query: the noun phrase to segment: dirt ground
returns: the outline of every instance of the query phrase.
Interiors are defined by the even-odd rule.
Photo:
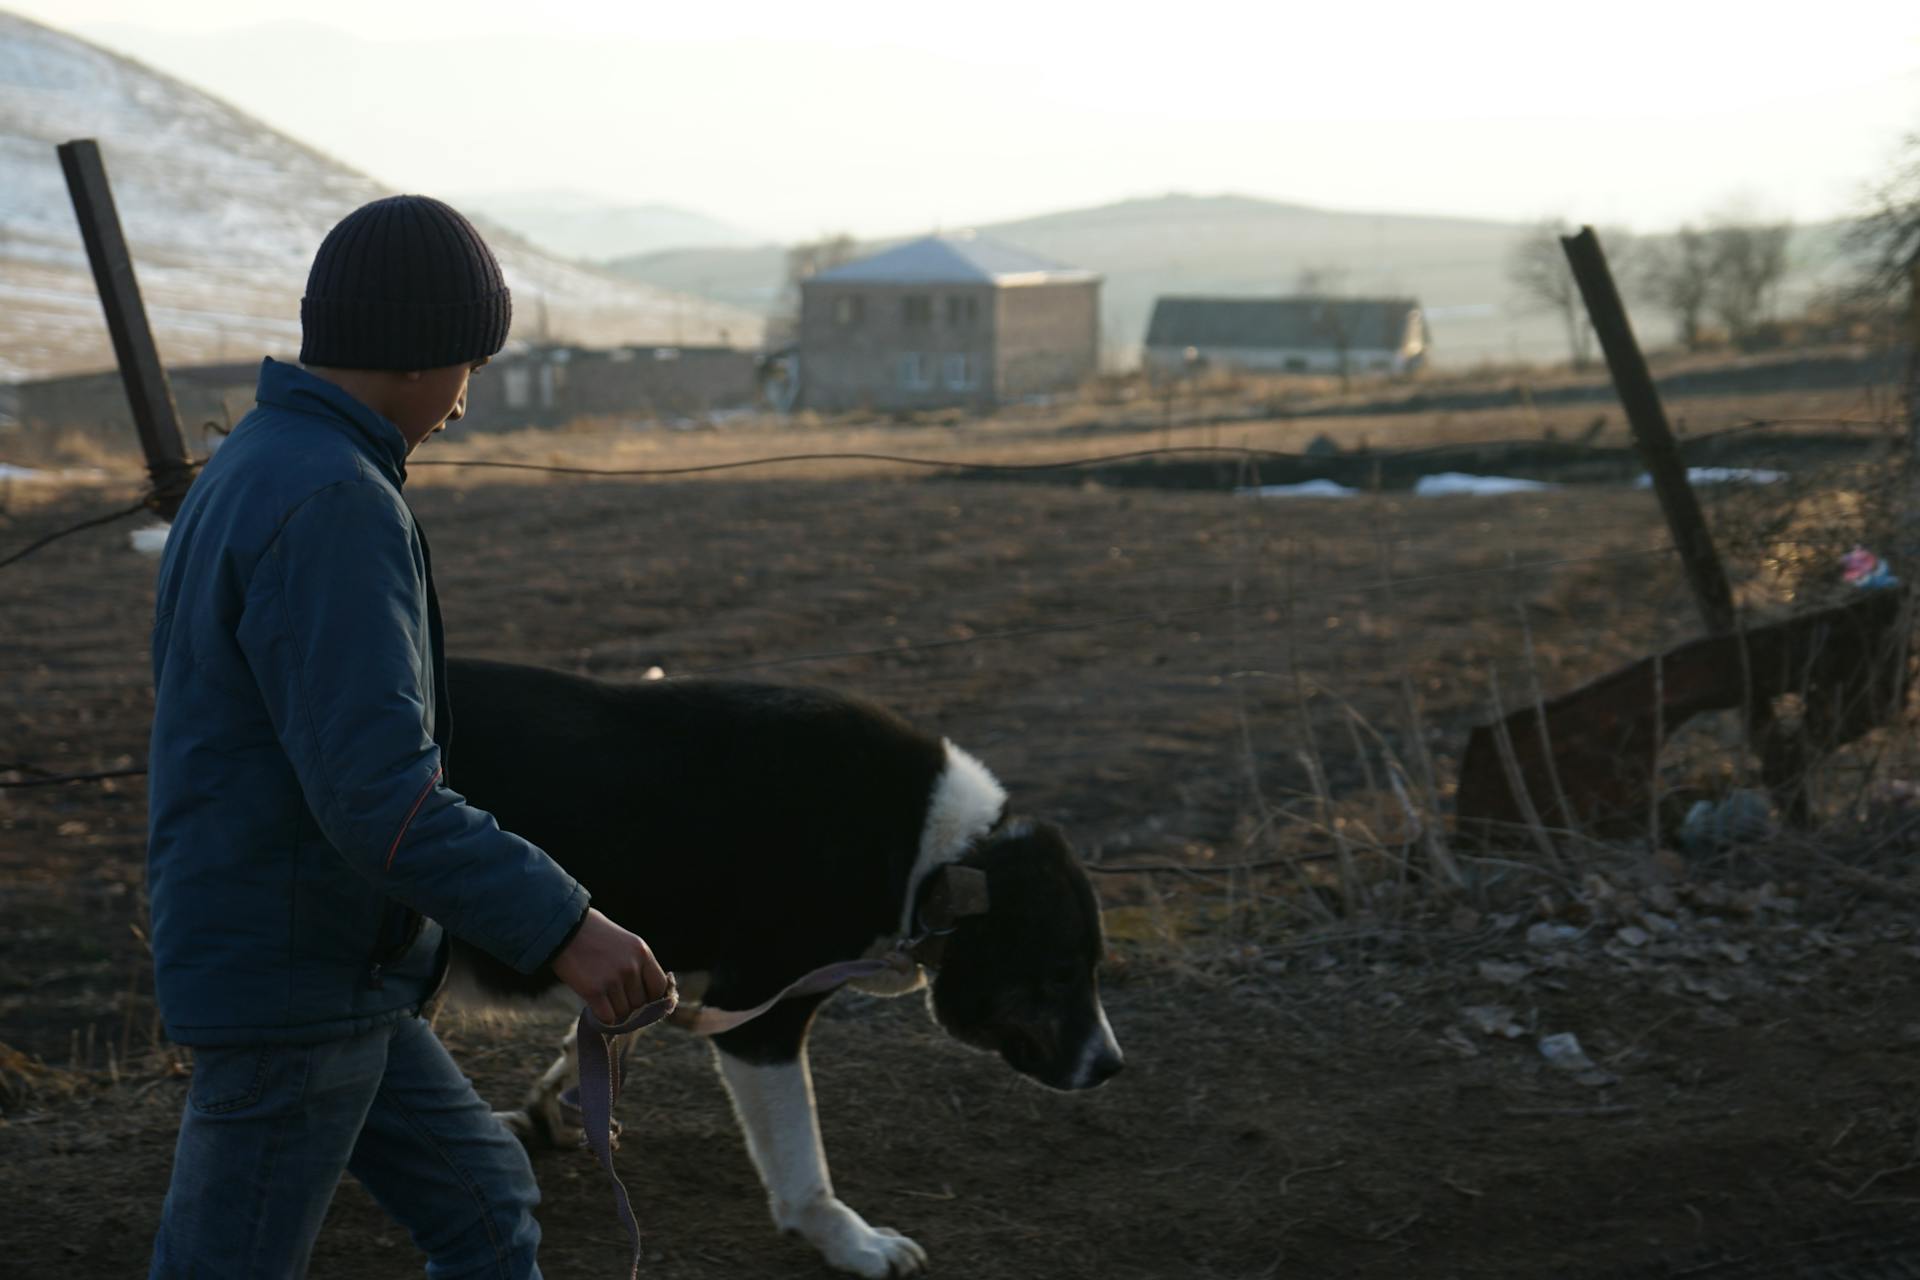
[[[1108,1004],[1129,1068],[1094,1094],[1053,1096],[943,1038],[916,1001],[841,997],[816,1029],[814,1059],[826,1144],[843,1199],[925,1244],[939,1274],[985,1277],[1539,1277],[1891,1275],[1920,1249],[1920,889],[1897,813],[1839,803],[1824,835],[1712,854],[1586,845],[1467,858],[1468,888],[1439,895],[1379,778],[1430,751],[1442,791],[1467,726],[1535,682],[1556,693],[1695,629],[1652,496],[1619,484],[1492,498],[1264,502],[1213,491],[955,480],[861,465],[664,480],[555,480],[421,469],[412,496],[433,541],[453,649],[623,678],[720,670],[843,687],[884,701],[984,757],[1026,811],[1065,823],[1094,869],[1109,915]],[[10,1275],[140,1275],[168,1173],[186,1056],[157,1041],[142,934],[143,785],[133,780],[0,792],[0,1237]],[[0,574],[0,766],[106,770],[140,763],[150,708],[145,646],[154,562],[128,551],[125,525],[78,535]],[[827,1275],[806,1246],[775,1234],[703,1047],[666,1032],[641,1044],[618,1158],[647,1232],[647,1275],[693,1279]],[[625,1250],[601,1175],[583,1152],[540,1154],[548,1276],[612,1275]],[[506,1106],[551,1055],[557,1024],[482,1025],[444,1014],[441,1028],[485,1095]],[[418,1253],[350,1183],[331,1210],[315,1276],[418,1275]],[[847,444],[827,435],[688,437],[623,453],[589,437],[496,445],[541,459],[716,457]],[[1515,432],[1513,414],[1476,421],[1295,421],[1235,429],[1233,443],[1297,448],[1316,433],[1490,438]],[[1710,506],[1753,593],[1787,580],[1781,548],[1802,545],[1731,496]],[[112,482],[14,501],[0,518],[0,553],[122,499]],[[1011,458],[1161,443],[1162,433],[1026,437],[1015,424],[977,442]],[[1830,395],[1687,407],[1694,424],[1847,412],[1859,398]],[[1359,898],[1345,900],[1326,868],[1335,833],[1372,848]],[[898,452],[965,451],[964,432],[930,426],[885,437]],[[1857,503],[1816,532],[1827,542],[1870,531]],[[1868,763],[1827,778],[1825,795],[1869,794]],[[1905,728],[1874,743],[1876,779],[1907,750]],[[1216,875],[1245,859],[1282,864]]]

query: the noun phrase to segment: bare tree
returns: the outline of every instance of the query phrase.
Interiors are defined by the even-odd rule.
[[[1341,301],[1348,272],[1344,268],[1320,267],[1302,267],[1296,278],[1296,295],[1313,303],[1312,328],[1316,335],[1326,338],[1335,351],[1336,367],[1343,393],[1351,389],[1351,352],[1353,335],[1348,331],[1346,310]]]
[[[1788,266],[1788,246],[1792,232],[1791,222],[1763,223],[1728,215],[1708,229],[1712,275],[1711,308],[1736,344],[1751,339],[1771,318],[1774,296]]]
[[[793,245],[787,250],[787,285],[795,290],[803,280],[852,260],[857,252],[858,246],[853,237],[845,233],[837,233],[817,240]]]
[[[1907,299],[1910,304],[1920,305],[1911,293],[1917,288],[1914,273],[1920,269],[1920,131],[1906,135],[1889,177],[1870,188],[1866,211],[1855,223],[1847,235],[1847,247],[1861,263],[1862,291],[1877,299]]]
[[[1294,290],[1295,295],[1301,297],[1331,298],[1343,295],[1346,291],[1346,283],[1350,273],[1347,268],[1323,265],[1301,266],[1296,275]]]
[[[1907,394],[1910,439],[1920,457],[1920,131],[1906,136],[1890,176],[1872,189],[1867,210],[1848,235],[1848,247],[1862,262],[1861,294],[1878,309],[1904,306],[1908,319],[1909,348]]]
[[[801,299],[801,285],[808,278],[852,260],[858,253],[858,243],[848,234],[838,233],[812,241],[798,243],[789,247],[786,254],[786,273],[778,307],[768,323],[767,345],[776,347],[797,338]]]
[[[1593,336],[1577,284],[1571,273],[1560,240],[1574,230],[1558,219],[1547,219],[1535,225],[1509,251],[1507,266],[1508,281],[1533,309],[1554,312],[1564,326],[1573,367],[1584,367],[1590,359]]]
[[[1642,284],[1655,303],[1675,319],[1678,340],[1689,351],[1699,350],[1703,343],[1703,327],[1713,293],[1715,274],[1713,247],[1707,232],[1685,224],[1671,238],[1649,243],[1646,248]]]

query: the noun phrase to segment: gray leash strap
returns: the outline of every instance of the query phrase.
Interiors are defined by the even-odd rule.
[[[674,1017],[675,1024],[697,1035],[712,1036],[734,1029],[761,1016],[783,1001],[793,998],[827,993],[855,979],[891,970],[911,971],[912,959],[906,952],[897,950],[883,957],[838,962],[813,970],[757,1005],[744,1010],[729,1010],[705,1007]]]
[[[633,1012],[624,1020],[610,1025],[602,1023],[588,1008],[582,1010],[576,1033],[579,1076],[579,1101],[585,1138],[614,1186],[616,1209],[628,1233],[631,1249],[629,1280],[636,1280],[641,1256],[640,1230],[626,1190],[613,1167],[611,1133],[613,1107],[619,1096],[624,1072],[624,1056],[614,1049],[619,1038],[658,1022],[673,1012],[678,1002],[677,990],[671,982],[665,995]]]

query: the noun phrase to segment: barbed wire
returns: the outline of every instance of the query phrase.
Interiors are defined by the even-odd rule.
[[[0,789],[10,789],[64,785],[85,782],[94,782],[123,778],[144,776],[149,772],[145,766],[77,773],[53,773],[24,762],[17,762],[0,767],[0,772],[30,773],[38,776],[16,780],[0,779]]]
[[[1352,581],[1291,592],[1284,602],[1258,598],[1176,609],[1151,609],[936,639],[812,652],[692,668],[688,676],[714,676],[846,659],[920,653],[1057,634],[1094,631],[1143,622],[1166,624],[1197,617],[1269,609],[1281,604],[1442,584],[1549,569],[1650,558],[1672,553],[1669,545],[1532,561],[1404,577],[1383,576],[1372,581]],[[870,461],[931,469],[1013,473],[1060,471],[1170,456],[1233,458],[1242,461],[1327,462],[1327,458],[1301,453],[1230,446],[1167,446],[1040,462],[1015,463],[943,459],[858,451],[785,454],[679,467],[602,469],[479,459],[428,459],[411,466],[469,467],[608,477],[673,476],[820,461]],[[1850,418],[1757,419],[1683,439],[1683,447],[1784,426],[1891,428],[1886,420]],[[0,789],[52,786],[144,776],[145,767],[55,774],[28,764],[0,765],[0,771],[43,775],[0,782]],[[1527,437],[1506,437],[1487,441],[1453,443],[1339,456],[1380,461],[1439,456],[1542,441]],[[0,561],[0,568],[9,567],[62,538],[123,519],[149,507],[150,493],[131,506],[84,520],[47,534]]]
[[[927,469],[1003,473],[1041,472],[1080,469],[1165,456],[1214,456],[1254,462],[1286,462],[1324,464],[1335,460],[1378,462],[1476,452],[1516,444],[1561,444],[1580,449],[1581,442],[1512,436],[1476,441],[1444,443],[1404,449],[1348,451],[1330,455],[1243,446],[1209,445],[1173,445],[1039,462],[992,462],[861,451],[834,451],[770,455],[720,462],[664,467],[605,468],[474,458],[436,458],[409,461],[408,468],[453,467],[601,477],[671,477],[813,462],[871,462]],[[1682,450],[1715,440],[1787,426],[1876,427],[1890,432],[1893,424],[1881,419],[1835,418],[1797,418],[1793,419],[1756,419],[1713,431],[1684,436],[1678,441]]]
[[[148,509],[152,494],[144,494],[133,506],[88,519],[46,535],[30,543],[20,550],[0,560],[0,569],[7,568],[59,540],[86,530],[106,525]]]
[[[1550,441],[1528,437],[1503,437],[1487,440],[1436,444],[1405,449],[1353,451],[1327,456],[1281,450],[1219,445],[1173,445],[1039,462],[998,462],[962,459],[944,459],[865,451],[834,451],[769,455],[722,462],[669,467],[603,468],[471,458],[423,459],[409,462],[410,467],[453,467],[615,478],[670,477],[814,462],[863,461],[927,469],[992,473],[1034,473],[1080,469],[1171,456],[1228,458],[1248,463],[1281,462],[1325,464],[1335,459],[1376,463],[1471,453],[1508,445],[1558,443],[1587,448],[1574,441]],[[1892,424],[1884,419],[1834,418],[1758,419],[1682,438],[1682,449],[1721,439],[1785,426],[1874,427],[1891,432]],[[86,520],[46,535],[0,561],[0,568],[7,568],[64,537],[119,520],[149,507],[151,492],[132,507]]]

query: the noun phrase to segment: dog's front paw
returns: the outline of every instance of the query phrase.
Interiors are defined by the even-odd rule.
[[[524,1145],[531,1147],[535,1146],[538,1140],[535,1124],[528,1111],[523,1109],[508,1111],[496,1111],[492,1114],[508,1131]]]
[[[892,1229],[870,1227],[858,1214],[836,1198],[826,1197],[790,1214],[782,1214],[781,1226],[798,1234],[816,1247],[832,1267],[872,1280],[894,1280],[921,1275],[929,1268],[927,1254],[914,1240]]]
[[[524,1109],[493,1112],[494,1116],[530,1151],[579,1149],[586,1145],[584,1130],[571,1120],[577,1119],[577,1110],[571,1118],[557,1105],[530,1105]],[[618,1120],[613,1120],[611,1131],[612,1147],[617,1150],[621,1131]]]

